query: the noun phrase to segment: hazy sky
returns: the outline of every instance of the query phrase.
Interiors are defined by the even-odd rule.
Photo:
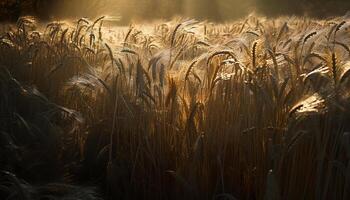
[[[41,4],[35,7],[27,6],[24,12],[21,7],[20,14],[33,14],[43,18],[47,18],[51,16],[58,17],[94,17],[107,14],[110,15],[121,16],[123,21],[127,24],[131,20],[142,20],[157,19],[161,18],[170,19],[175,16],[178,15],[200,19],[220,20],[230,20],[245,16],[251,12],[256,11],[265,15],[303,15],[305,14],[320,17],[326,17],[332,15],[344,15],[346,10],[350,10],[350,0],[40,0]],[[29,2],[28,6],[35,0],[22,0],[18,2]],[[17,1],[15,0],[0,0],[1,4],[5,1]],[[0,16],[2,8],[0,6]]]
[[[235,18],[244,16],[252,11],[256,11],[268,15],[289,15],[294,14],[301,15],[306,14],[314,16],[321,17],[332,15],[343,15],[348,10],[350,10],[350,0],[106,0],[114,2],[112,4],[117,7],[116,9],[126,18],[133,18],[138,17],[142,19],[151,17],[152,18],[168,18],[174,15],[179,14],[191,17],[204,18],[215,20],[235,19]]]
[[[230,17],[230,18],[235,17],[241,16],[253,10],[255,6],[254,3],[255,0],[109,0],[113,1],[120,13],[125,17],[133,18],[134,17],[146,17],[167,18],[171,17],[175,15],[183,15],[193,17],[203,18],[218,19],[218,20]]]

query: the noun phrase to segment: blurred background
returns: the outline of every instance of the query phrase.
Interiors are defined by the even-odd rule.
[[[48,20],[53,18],[80,17],[94,17],[105,14],[122,16],[121,23],[128,23],[132,20],[169,19],[178,15],[200,19],[208,19],[214,21],[222,21],[235,19],[245,16],[251,12],[255,12],[269,16],[288,15],[294,14],[297,15],[306,15],[314,17],[325,17],[345,14],[347,10],[350,10],[350,0],[0,0],[0,20],[15,20],[21,15],[35,15],[44,20]]]

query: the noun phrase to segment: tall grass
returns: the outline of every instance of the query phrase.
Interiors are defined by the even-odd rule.
[[[0,45],[0,62],[6,76],[0,80],[15,80],[18,88],[38,88],[27,90],[48,102],[44,105],[33,102],[23,104],[8,98],[14,110],[5,111],[10,115],[15,115],[20,123],[13,126],[30,129],[23,135],[30,135],[30,130],[45,130],[43,124],[28,124],[27,117],[15,114],[22,105],[25,113],[36,105],[41,109],[58,110],[58,116],[52,119],[60,129],[55,161],[64,165],[62,174],[55,172],[57,177],[49,181],[78,182],[91,183],[100,186],[106,199],[345,199],[349,197],[349,128],[346,122],[349,118],[349,38],[348,22],[341,17],[323,21],[292,17],[270,20],[252,15],[242,21],[220,24],[177,19],[163,24],[148,24],[145,29],[132,26],[127,30],[117,29],[109,33],[103,30],[103,17],[96,20],[80,19],[75,24],[54,22],[44,27],[35,28],[35,22],[27,18],[22,19],[8,31],[2,33]],[[17,137],[18,131],[14,129],[5,129],[7,138]],[[3,147],[25,145],[8,139]],[[5,161],[7,166],[15,166],[19,161]],[[1,169],[18,174],[15,167]],[[1,111],[9,110],[7,104],[2,103]],[[12,94],[5,90],[1,90],[4,95]],[[114,43],[108,42],[112,34]],[[12,85],[6,81],[5,88]],[[41,113],[34,110],[33,114]]]

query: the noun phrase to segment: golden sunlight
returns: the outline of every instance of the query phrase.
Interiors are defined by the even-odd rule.
[[[247,200],[350,199],[350,11],[350,0],[100,0],[0,0],[0,199],[16,200]]]

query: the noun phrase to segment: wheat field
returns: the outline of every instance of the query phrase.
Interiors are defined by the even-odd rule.
[[[135,24],[125,27],[114,26],[112,17],[102,17],[95,19],[82,18],[75,21],[54,21],[46,24],[38,23],[34,17],[21,17],[16,24],[2,24],[0,31],[0,171],[0,199],[92,199],[262,199],[273,200],[306,199],[337,199],[348,200],[350,196],[350,128],[350,17],[346,16],[321,20],[299,17],[283,17],[272,19],[252,14],[243,19],[221,24],[181,18],[144,24]]]

